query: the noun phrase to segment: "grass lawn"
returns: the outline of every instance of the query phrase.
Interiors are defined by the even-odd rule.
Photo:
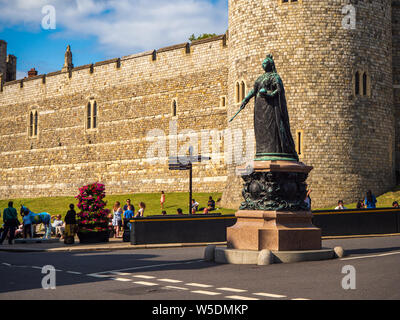
[[[68,207],[72,202],[76,207],[77,201],[74,197],[51,197],[47,198],[27,199],[20,199],[0,200],[1,216],[8,203],[10,200],[14,202],[14,206],[17,210],[19,212],[21,205],[24,205],[35,213],[47,212],[53,215],[61,214],[63,218],[68,210]],[[146,205],[145,216],[156,215],[161,214],[160,201],[161,194],[157,193],[151,194],[143,194],[111,195],[107,195],[105,199],[107,203],[107,208],[111,210],[115,202],[119,201],[123,207],[126,203],[126,199],[131,199],[136,211],[139,209],[138,203],[143,201]],[[166,193],[166,202],[164,205],[167,214],[176,214],[176,209],[181,208],[184,213],[188,213],[189,193]],[[222,194],[220,193],[194,193],[193,198],[200,204],[200,208],[206,206],[210,195],[216,201],[221,198]],[[224,209],[220,209],[215,211],[224,214],[234,214],[237,210]],[[22,221],[20,214],[19,216],[21,223]],[[3,223],[2,216],[0,222]]]

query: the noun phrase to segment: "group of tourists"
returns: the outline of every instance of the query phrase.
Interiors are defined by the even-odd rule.
[[[147,205],[143,202],[139,202],[139,209],[135,215],[135,208],[130,199],[127,199],[125,204],[123,208],[121,208],[121,203],[117,201],[113,207],[113,213],[110,213],[109,219],[110,221],[110,227],[112,227],[113,233],[115,238],[121,238],[121,232],[126,229],[132,227],[129,221],[133,218],[139,217],[143,217]]]
[[[18,211],[14,208],[14,204],[11,200],[3,213],[3,227],[0,240],[1,245],[7,237],[8,238],[8,242],[11,246],[15,237],[32,238],[35,236],[35,226],[38,224],[43,224],[45,228],[45,232],[44,239],[49,239],[52,234],[61,238],[67,239],[69,237],[74,237],[75,233],[76,219],[76,213],[74,209],[74,205],[70,204],[69,209],[63,222],[61,218],[61,215],[51,216],[47,213],[43,213],[35,214],[26,207],[22,205],[21,209],[22,225],[18,218]]]
[[[375,209],[376,207],[377,202],[378,202],[375,196],[372,192],[371,190],[368,190],[366,194],[364,199],[362,199],[358,200],[356,207],[358,209]],[[343,200],[339,200],[338,202],[338,206],[334,209],[337,210],[347,210],[348,208],[344,206],[344,202]]]

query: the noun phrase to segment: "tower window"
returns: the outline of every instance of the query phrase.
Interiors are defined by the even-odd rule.
[[[236,103],[240,103],[241,99],[240,101],[240,86],[239,82],[236,82],[235,89],[235,91]]]
[[[220,99],[220,107],[225,107],[226,105],[226,96],[221,96]]]
[[[38,112],[36,111],[30,111],[29,118],[29,137],[37,137],[38,133]]]
[[[175,98],[172,102],[172,116],[175,117],[177,116],[177,101]]]
[[[360,93],[360,75],[358,71],[355,74],[355,95],[359,95]]]
[[[90,130],[93,129],[97,129],[98,125],[98,118],[97,120],[98,115],[98,111],[97,102],[93,100],[88,103],[86,109],[86,129]]]
[[[238,103],[238,104],[242,102],[246,96],[246,83],[243,81],[240,82],[238,81],[235,86],[235,91],[236,103]]]

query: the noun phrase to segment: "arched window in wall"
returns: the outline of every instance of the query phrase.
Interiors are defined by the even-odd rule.
[[[363,71],[357,70],[354,75],[354,94],[357,96],[371,96],[370,77],[368,72],[367,71]]]
[[[246,96],[246,83],[243,81],[237,81],[235,87],[235,99],[237,104],[241,103],[243,101]]]

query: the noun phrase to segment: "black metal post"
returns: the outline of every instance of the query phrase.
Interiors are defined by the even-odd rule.
[[[192,213],[192,179],[193,175],[192,164],[190,161],[189,168],[190,166],[189,173],[189,215],[193,214]]]

